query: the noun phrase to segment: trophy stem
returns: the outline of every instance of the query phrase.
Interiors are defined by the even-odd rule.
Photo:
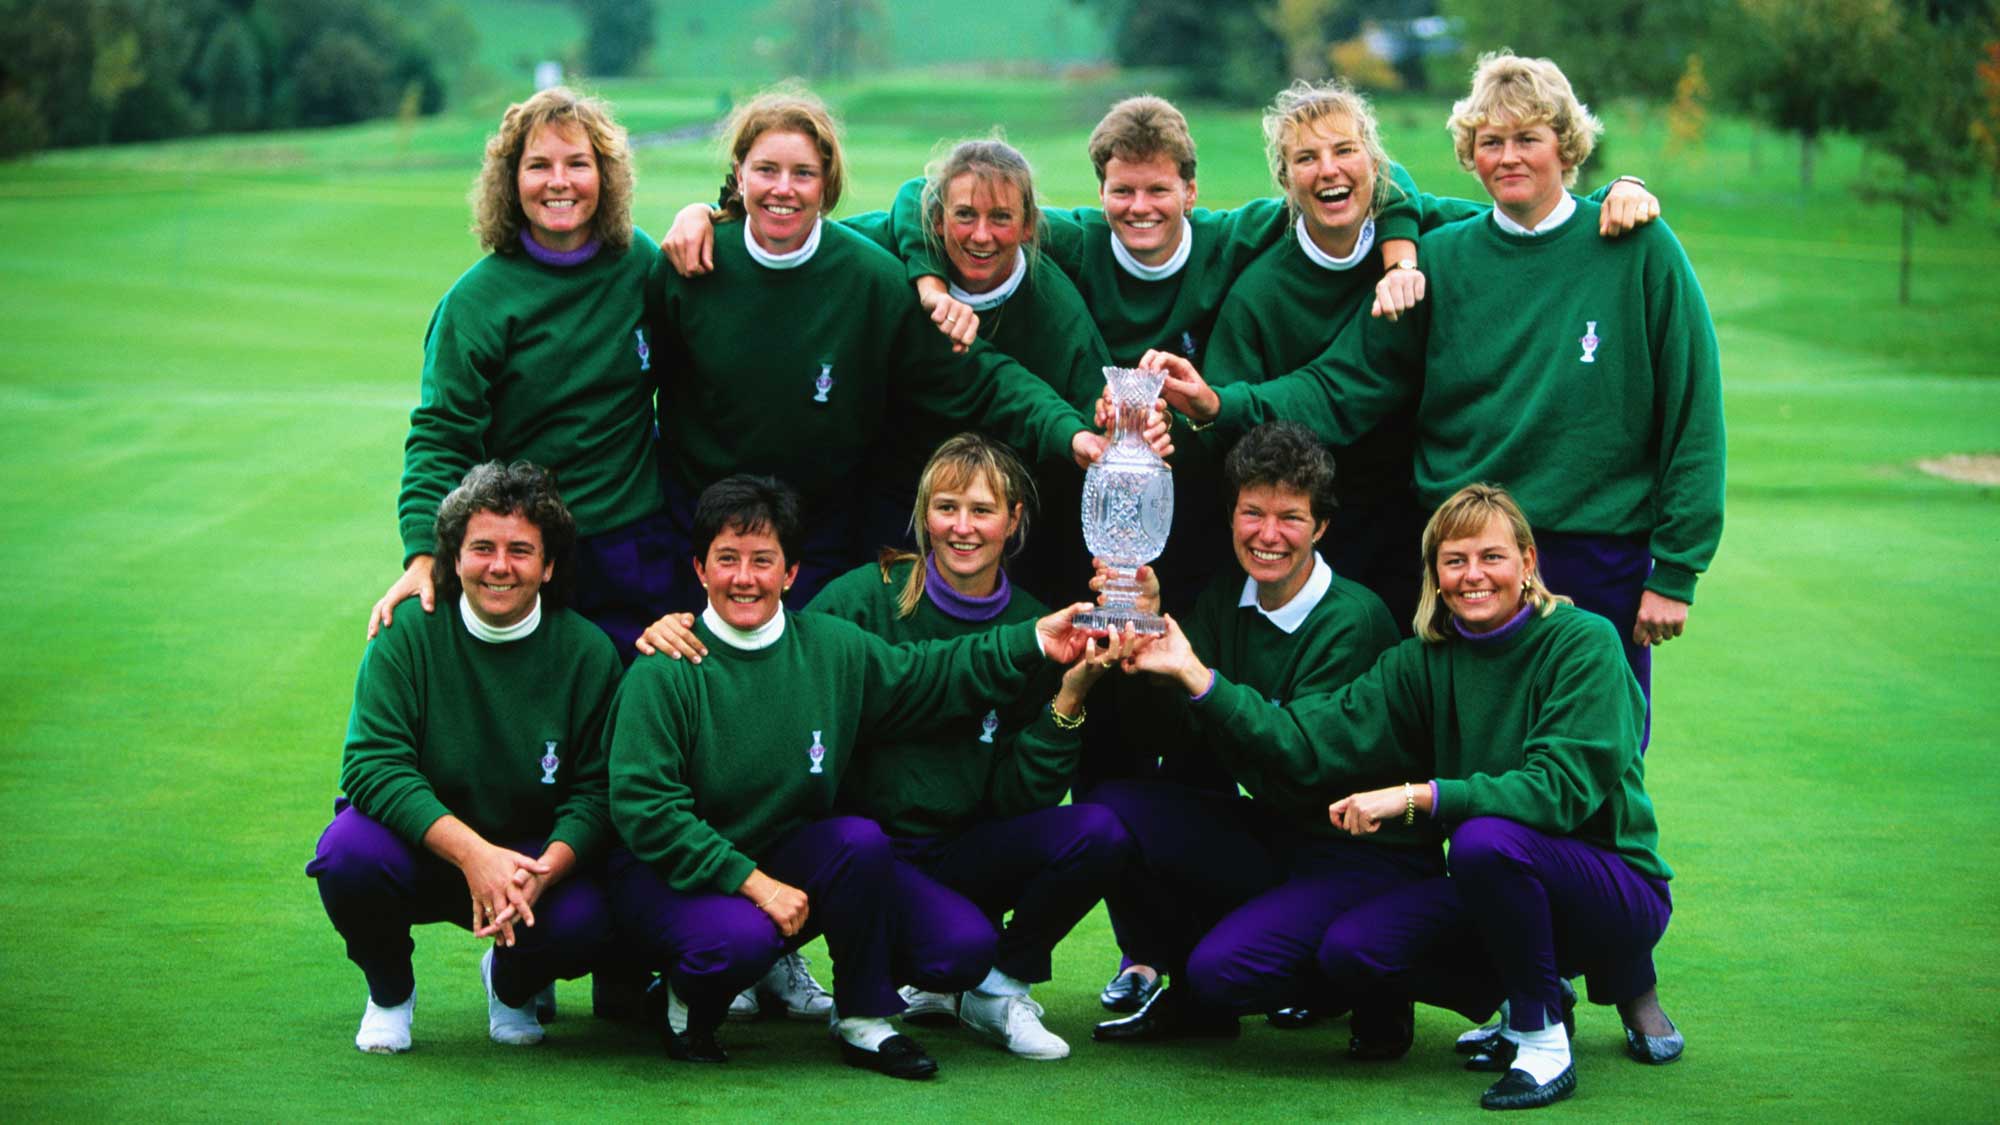
[[[1123,632],[1129,624],[1135,635],[1150,636],[1164,635],[1166,631],[1164,617],[1138,609],[1138,601],[1144,589],[1136,579],[1137,567],[1106,563],[1107,576],[1102,591],[1102,605],[1074,616],[1071,623],[1079,629],[1117,633]]]

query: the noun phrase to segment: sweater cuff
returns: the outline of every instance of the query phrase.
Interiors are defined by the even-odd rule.
[[[1441,779],[1433,782],[1436,788],[1433,813],[1438,819],[1457,822],[1465,819],[1464,812],[1469,800],[1469,786],[1464,780],[1452,779]]]
[[[1698,573],[1679,565],[1655,559],[1653,570],[1645,584],[1646,589],[1666,597],[1692,605]]]
[[[424,838],[431,826],[445,817],[453,815],[450,809],[431,792],[412,795],[376,819],[416,849],[423,850]]]
[[[433,554],[436,548],[435,521],[423,521],[420,526],[415,520],[398,528],[404,551],[402,565],[405,570],[413,558],[419,555]]]
[[[721,862],[713,879],[713,885],[718,892],[727,895],[736,894],[750,875],[756,870],[756,863],[744,855],[732,852],[730,856]]]
[[[1384,242],[1396,240],[1418,241],[1420,234],[1420,225],[1414,206],[1400,209],[1394,214],[1381,216],[1377,219],[1375,235],[1377,247]]]
[[[545,846],[558,842],[566,844],[576,856],[576,867],[581,868],[594,864],[602,850],[600,834],[590,826],[580,823],[565,823],[559,821],[551,831]]]
[[[1249,390],[1253,384],[1248,382],[1235,382],[1214,388],[1219,402],[1218,414],[1211,425],[1237,430],[1243,429],[1250,397]]]
[[[1434,819],[1438,818],[1439,787],[1437,779],[1432,779],[1428,784],[1430,792],[1431,801],[1430,816]]]
[[[1213,692],[1218,681],[1219,674],[1215,668],[1211,667],[1207,684],[1202,691],[1190,696],[1190,702],[1199,703],[1208,698]]]

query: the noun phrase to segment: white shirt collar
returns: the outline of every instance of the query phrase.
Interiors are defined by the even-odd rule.
[[[738,650],[753,651],[768,647],[781,638],[785,627],[786,611],[781,607],[768,621],[752,630],[742,630],[725,622],[712,604],[704,608],[701,619],[720,640]]]
[[[1365,219],[1352,251],[1345,256],[1336,258],[1318,247],[1309,235],[1306,220],[1302,215],[1297,221],[1295,228],[1297,240],[1307,258],[1316,265],[1329,270],[1342,271],[1351,269],[1363,260],[1373,248],[1375,236],[1375,225],[1372,217]]]
[[[1140,281],[1159,281],[1173,276],[1185,266],[1190,256],[1193,238],[1192,223],[1183,215],[1180,242],[1172,257],[1166,262],[1158,266],[1148,266],[1138,261],[1117,237],[1115,233],[1109,235],[1114,258],[1120,267]]]
[[[767,268],[783,270],[795,268],[804,264],[812,258],[820,243],[823,219],[816,218],[812,230],[804,244],[797,250],[782,254],[774,254],[764,249],[753,236],[749,219],[743,223],[745,244],[752,259]]]
[[[488,624],[470,606],[469,597],[462,590],[459,602],[461,617],[468,631],[477,639],[494,644],[504,644],[519,640],[532,634],[539,625],[542,616],[541,603],[539,593],[527,615],[511,626],[499,627]]]
[[[1564,191],[1555,207],[1534,228],[1529,228],[1514,220],[1496,205],[1492,211],[1493,219],[1502,231],[1516,235],[1537,236],[1557,229],[1573,215],[1576,209],[1576,201],[1570,193]]]
[[[1005,302],[1017,291],[1027,273],[1028,267],[1028,255],[1025,249],[1017,248],[1015,252],[1016,265],[1008,278],[995,288],[984,293],[974,294],[960,288],[957,284],[948,282],[949,295],[977,312],[984,312]]]
[[[1315,550],[1313,569],[1306,582],[1297,594],[1278,609],[1267,611],[1258,602],[1256,580],[1246,577],[1238,608],[1254,608],[1287,635],[1296,632],[1331,587],[1333,572],[1320,554]]]

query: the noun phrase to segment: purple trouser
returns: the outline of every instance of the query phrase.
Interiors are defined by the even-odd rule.
[[[843,1017],[887,1017],[903,1010],[892,971],[895,924],[892,895],[894,856],[887,838],[872,821],[857,817],[834,817],[800,827],[758,860],[758,870],[807,894],[810,914],[802,931],[788,940],[758,906],[735,894],[676,891],[646,863],[622,849],[612,855],[609,880],[612,911],[623,939],[652,965],[665,971],[675,992],[694,1013],[710,1013],[718,1021],[732,996],[757,982],[781,955],[824,933],[833,965],[836,997]]]
[[[1480,816],[1461,824],[1452,837],[1449,878],[1436,878],[1395,889],[1344,914],[1328,929],[1318,955],[1321,969],[1339,987],[1360,991],[1376,980],[1411,997],[1482,1021],[1504,997],[1510,1001],[1510,1024],[1519,1031],[1539,1030],[1560,1007],[1558,978],[1586,973],[1594,1002],[1619,1003],[1639,997],[1656,985],[1652,953],[1671,916],[1671,898],[1666,882],[1637,873],[1617,853],[1568,837],[1551,837],[1510,820]]]
[[[907,958],[897,978],[933,991],[961,991],[978,983],[991,967],[1028,984],[1050,980],[1052,949],[1093,908],[1125,870],[1133,849],[1123,824],[1110,810],[1091,804],[1071,804],[981,823],[951,838],[894,838],[901,953]],[[1011,908],[1013,917],[995,934],[996,923]]]
[[[1550,591],[1570,597],[1578,607],[1608,619],[1616,627],[1628,663],[1648,704],[1641,746],[1642,755],[1650,740],[1652,647],[1632,643],[1632,635],[1645,585],[1652,572],[1652,560],[1647,542],[1639,538],[1550,532],[1536,534],[1538,567]]]
[[[341,799],[336,801],[336,815],[322,834],[306,873],[316,879],[326,912],[346,943],[347,955],[364,973],[372,1000],[384,1007],[402,1003],[414,990],[411,925],[448,921],[470,930],[471,899],[463,874],[449,863],[409,844]],[[555,979],[574,979],[587,973],[609,937],[610,923],[602,886],[593,878],[574,873],[547,891],[535,906],[536,925],[515,925],[516,945],[495,948],[492,982],[501,1002],[520,1007]],[[545,845],[538,842],[513,842],[507,845],[526,855],[539,856]]]
[[[675,534],[667,513],[662,511],[605,533],[579,538],[576,553],[574,607],[579,614],[600,627],[611,638],[622,661],[629,666],[638,654],[633,641],[655,620],[668,612],[699,609],[701,602],[676,601],[685,574],[691,574],[691,562],[684,537]]]

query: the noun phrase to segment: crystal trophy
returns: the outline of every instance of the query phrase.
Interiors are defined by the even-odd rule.
[[[1081,514],[1085,544],[1108,570],[1100,606],[1074,616],[1074,626],[1088,630],[1122,631],[1128,624],[1140,635],[1164,635],[1164,618],[1136,608],[1141,589],[1136,577],[1137,569],[1161,555],[1172,521],[1174,491],[1171,467],[1145,441],[1143,428],[1164,383],[1165,371],[1107,367],[1103,368],[1115,413],[1109,449],[1086,471]]]

